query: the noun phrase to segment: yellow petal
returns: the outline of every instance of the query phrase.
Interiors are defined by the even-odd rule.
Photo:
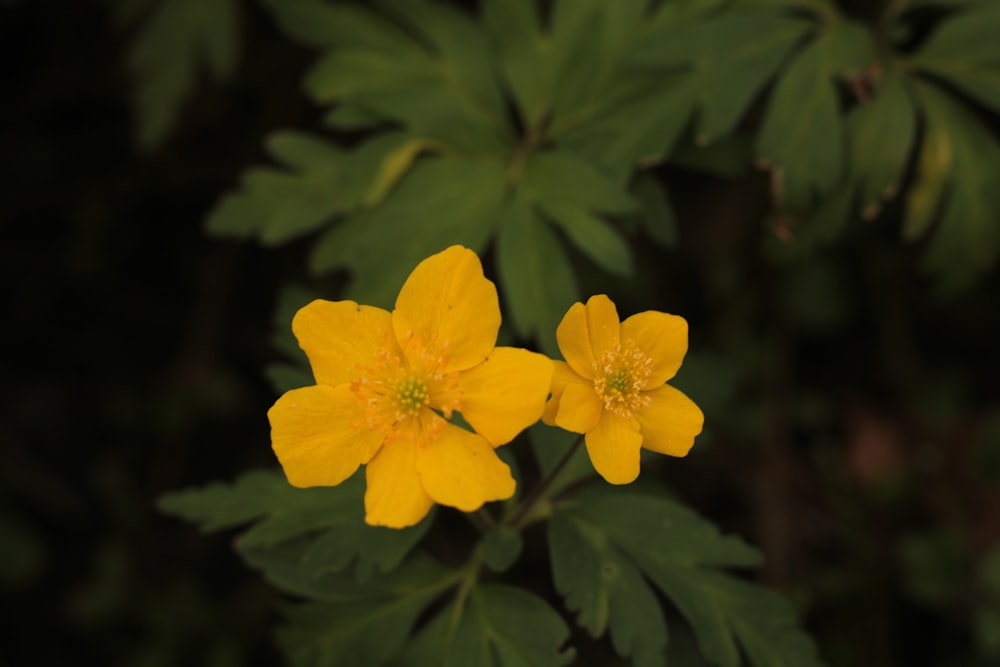
[[[426,492],[416,464],[418,445],[411,438],[399,437],[386,444],[368,464],[366,468],[367,489],[365,494],[366,524],[400,528],[414,525],[424,518],[434,503]]]
[[[620,327],[619,316],[613,302],[605,295],[595,295],[589,299],[586,306],[587,312],[587,322],[594,359],[600,361],[606,351],[616,351],[620,342]]]
[[[572,369],[581,376],[592,380],[594,376],[594,359],[587,322],[587,307],[577,301],[565,314],[557,328],[556,335],[558,347]]]
[[[590,381],[585,379],[572,370],[566,362],[554,361],[554,370],[551,388],[551,396],[546,404],[542,419],[546,424],[551,426],[555,425],[555,420],[561,397],[566,387],[572,383],[580,383],[592,385]]]
[[[654,360],[652,372],[643,388],[656,388],[674,376],[680,367],[688,347],[688,326],[685,319],[675,315],[654,311],[647,311],[630,316],[621,324],[621,335],[624,340],[632,340],[640,351]]]
[[[693,444],[695,438],[702,430],[704,419],[701,409],[686,395],[669,385],[664,386],[644,394],[652,399],[650,405],[638,411],[636,417],[639,421],[643,438],[642,446],[647,449],[664,454],[681,457],[686,456]]]
[[[494,446],[508,443],[525,428],[538,421],[542,414],[551,385],[553,372],[553,362],[543,355],[521,349],[498,346],[490,355],[487,360],[463,373],[459,377],[462,416],[474,429]]]
[[[391,340],[391,316],[389,312],[375,307],[360,305],[352,301],[333,302],[322,300],[315,300],[298,311],[293,319],[292,328],[301,347],[308,357],[317,383],[335,386],[358,378],[357,366],[372,364],[378,351]]]
[[[515,490],[515,482],[508,467],[484,438],[451,424],[445,424],[438,438],[424,444],[417,452],[417,468],[423,480],[424,488],[435,502],[469,512],[476,510],[485,502],[510,498]]]
[[[345,384],[336,386],[318,385],[289,391],[280,397],[268,412],[271,429],[272,447],[291,485],[298,487],[325,486],[337,485],[353,474],[361,464],[369,461],[379,448],[384,438],[384,433],[366,428],[364,410]]]
[[[408,338],[415,337],[423,346],[442,351],[447,361],[447,371],[465,370],[482,362],[494,348],[501,319],[497,292],[493,283],[484,277],[480,260],[474,252],[461,246],[453,246],[422,261],[409,276],[398,295],[392,321],[397,340],[405,350]]]
[[[585,442],[588,454],[595,469],[607,482],[614,484],[626,484],[635,480],[639,474],[642,437],[638,431],[638,425],[634,419],[623,418],[604,410],[596,428],[585,435]]]
[[[603,410],[603,403],[591,384],[574,383],[567,386],[562,395],[554,424],[565,430],[577,433],[586,433],[593,430],[598,424]]]

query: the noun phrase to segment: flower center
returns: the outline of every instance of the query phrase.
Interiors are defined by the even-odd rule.
[[[415,376],[405,376],[393,386],[393,399],[400,417],[415,416],[424,407],[428,404],[430,394],[426,382]]]
[[[636,347],[633,341],[629,340],[623,346],[619,344],[612,350],[605,352],[601,360],[594,362],[595,375],[594,386],[606,409],[621,417],[628,418],[632,417],[635,411],[650,404],[651,399],[641,392],[652,372],[653,360]]]
[[[365,409],[365,420],[355,425],[383,431],[387,442],[403,434],[422,442],[436,439],[444,422],[434,416],[436,411],[448,420],[461,406],[461,393],[458,382],[458,373],[447,371],[448,360],[442,351],[446,346],[435,347],[419,340],[410,334],[399,345],[387,335],[375,357],[374,364],[357,366],[357,378],[350,383],[351,390]]]

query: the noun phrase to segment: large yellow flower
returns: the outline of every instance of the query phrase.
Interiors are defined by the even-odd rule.
[[[269,411],[273,448],[291,484],[298,487],[337,485],[353,474],[361,464],[366,464],[366,522],[400,528],[420,522],[435,502],[471,512],[486,502],[512,497],[516,486],[509,469],[493,451],[540,418],[551,383],[554,363],[544,356],[521,349],[494,346],[501,319],[496,288],[484,275],[477,255],[464,247],[454,246],[421,262],[403,285],[392,312],[347,301],[314,301],[299,310],[292,323],[293,331],[309,359],[317,384],[285,393]],[[450,422],[457,411],[476,433]]]
[[[543,420],[569,431],[584,434],[587,451],[596,471],[611,484],[631,483],[639,474],[641,448],[674,456],[685,456],[702,429],[704,418],[698,406],[680,391],[664,383],[675,375],[687,350],[687,323],[682,317],[654,311],[638,313],[621,322],[614,304],[605,294],[590,297],[586,305],[577,302],[567,312],[557,330],[557,340],[566,362],[556,362],[551,398],[546,407]]]

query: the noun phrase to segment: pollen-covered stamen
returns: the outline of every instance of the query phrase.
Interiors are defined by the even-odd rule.
[[[432,440],[439,435],[443,423],[433,413],[438,410],[448,420],[461,406],[458,373],[447,373],[447,360],[440,348],[425,344],[410,333],[397,345],[395,340],[387,337],[371,364],[357,366],[357,377],[350,385],[352,391],[365,408],[365,420],[357,425],[384,431],[388,442],[404,433],[422,442]]]
[[[623,346],[619,344],[613,350],[605,352],[601,360],[594,362],[595,375],[594,386],[606,409],[621,417],[630,418],[636,410],[650,405],[651,399],[641,392],[652,372],[653,360],[636,347],[633,341],[629,340]]]
[[[427,405],[430,395],[426,382],[415,376],[405,376],[397,382],[393,388],[392,398],[397,409],[397,418],[401,420],[408,416],[415,416],[421,409]]]

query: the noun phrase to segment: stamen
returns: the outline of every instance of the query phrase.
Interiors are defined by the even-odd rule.
[[[595,377],[594,386],[606,409],[621,417],[630,418],[638,409],[648,406],[651,402],[650,398],[641,392],[652,372],[653,360],[636,347],[633,341],[627,340],[624,346],[620,344],[610,351],[606,351],[601,360],[594,362]]]
[[[416,337],[411,330],[404,336],[399,346],[387,335],[371,364],[359,364],[356,369],[356,378],[350,382],[350,388],[365,411],[365,418],[355,426],[384,431],[387,443],[404,434],[421,444],[439,438],[443,423],[433,412],[438,410],[446,419],[450,419],[454,411],[461,409],[461,392],[457,372],[447,373],[448,358],[443,354],[444,347],[428,344]]]

